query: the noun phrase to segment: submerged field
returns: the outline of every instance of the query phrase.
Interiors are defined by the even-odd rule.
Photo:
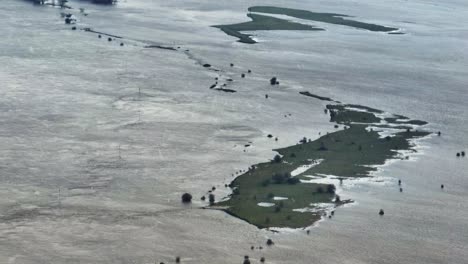
[[[426,123],[422,121],[405,119],[401,116],[383,117],[384,112],[372,108],[356,105],[331,104],[326,106],[326,112],[330,114],[331,122],[337,123],[336,128],[341,124],[341,130],[327,134],[313,141],[303,138],[298,145],[275,150],[280,154],[270,162],[263,163],[252,166],[249,171],[236,178],[229,186],[234,190],[229,200],[216,204],[222,206],[227,206],[227,212],[261,228],[280,227],[300,228],[309,226],[318,220],[332,208],[348,201],[344,200],[335,194],[336,186],[308,182],[312,179],[323,177],[338,177],[342,179],[357,177],[368,177],[372,171],[376,171],[375,165],[383,165],[386,160],[395,158],[406,159],[397,152],[412,150],[410,140],[427,136],[428,132],[419,131],[413,128]],[[379,133],[384,131],[391,134],[384,137]],[[371,126],[379,128],[374,130]]]

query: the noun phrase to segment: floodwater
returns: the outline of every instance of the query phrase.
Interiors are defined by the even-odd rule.
[[[88,1],[70,1],[80,29],[86,27],[125,38],[109,42],[93,33],[72,29],[63,23],[59,9],[33,5],[23,0],[1,0],[0,12],[0,263],[171,263],[180,255],[183,263],[241,263],[245,254],[256,264],[263,255],[269,263],[468,263],[468,158],[456,158],[456,152],[468,149],[467,75],[468,7],[464,1],[313,1],[275,1],[273,5],[316,11],[353,15],[360,21],[401,28],[405,35],[391,35],[326,24],[313,23],[327,30],[322,32],[254,31],[258,45],[242,44],[210,25],[244,22],[248,6],[269,4],[262,1],[189,1],[125,0],[114,6],[93,5]],[[323,111],[324,103],[297,93],[304,90],[344,102],[364,105],[430,122],[427,130],[443,132],[441,137],[434,136],[418,141],[417,152],[407,161],[389,162],[369,180],[345,180],[339,189],[341,198],[357,201],[336,210],[334,217],[319,222],[308,234],[303,230],[282,230],[279,234],[259,229],[220,211],[197,209],[205,204],[198,199],[214,186],[217,200],[230,193],[223,185],[233,180],[232,173],[275,156],[272,149],[294,144],[303,137],[314,138],[334,128]],[[226,87],[238,93],[226,93],[209,89],[218,75],[235,80]],[[192,206],[181,205],[180,195],[189,191],[195,198]],[[181,46],[180,50],[144,49],[145,45]],[[281,84],[274,89],[268,84],[271,76],[277,76]],[[208,63],[223,71],[215,72],[201,67],[198,63]],[[276,245],[265,247],[266,238],[272,238]],[[80,15],[77,7],[84,7],[89,16]],[[251,251],[250,246],[264,246],[263,250]],[[239,76],[248,69],[253,71],[243,79]],[[278,137],[278,142],[267,138],[268,133]],[[402,180],[403,193],[399,193],[398,179]],[[377,214],[380,208],[386,210],[383,218]]]

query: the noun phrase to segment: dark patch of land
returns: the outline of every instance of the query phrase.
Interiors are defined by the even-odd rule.
[[[213,90],[221,91],[229,93],[234,93],[238,91],[230,89],[222,88],[217,88]]]
[[[308,25],[292,22],[282,19],[275,18],[273,17],[255,14],[247,14],[247,16],[253,20],[249,22],[227,25],[218,25],[212,26],[220,29],[227,34],[235,37],[239,38],[239,42],[250,44],[256,43],[251,37],[251,35],[242,33],[240,32],[245,31],[272,30],[299,30],[318,31],[323,29]]]
[[[255,6],[248,9],[249,12],[255,12],[271,14],[287,15],[293,17],[301,19],[322,22],[331,24],[342,25],[371,31],[380,32],[389,32],[393,31],[398,30],[398,28],[388,27],[375,24],[367,23],[349,19],[344,19],[351,17],[343,14],[331,13],[321,13],[313,12],[305,10],[285,8],[280,7],[268,6]]]
[[[385,118],[384,120],[388,122],[388,123],[399,124],[417,125],[419,126],[429,124],[425,121],[419,120],[407,120],[403,121],[397,120],[399,118],[395,118],[391,117],[392,118]]]
[[[303,92],[298,92],[301,94],[306,96],[311,97],[324,101],[332,101],[334,100],[328,97],[325,97],[313,94],[307,91],[301,91]]]
[[[148,45],[144,47],[147,48],[154,48],[163,49],[176,51],[178,49],[171,47],[167,46],[155,45]]]
[[[122,39],[123,37],[115,35],[102,32],[96,31],[91,28],[83,28],[84,31],[98,34],[109,37],[117,38],[118,39]]]

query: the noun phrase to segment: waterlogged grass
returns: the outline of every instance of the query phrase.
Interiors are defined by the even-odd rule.
[[[332,24],[341,25],[372,31],[379,32],[389,32],[393,31],[398,30],[398,28],[388,27],[380,25],[362,22],[350,19],[349,20],[350,16],[341,14],[331,13],[321,13],[313,12],[305,10],[285,8],[280,7],[268,6],[255,6],[248,9],[249,12],[257,12],[261,13],[272,14],[285,15],[301,19],[315,21]]]
[[[294,184],[284,182],[277,184],[273,175],[278,174],[282,175],[290,173],[302,165],[309,165],[314,161],[321,161],[295,178],[306,180],[309,176],[332,175],[339,177],[367,177],[376,169],[368,165],[383,165],[387,159],[396,158],[398,150],[410,150],[411,146],[409,140],[426,136],[428,132],[412,130],[396,133],[389,137],[381,138],[377,132],[367,130],[366,126],[381,122],[381,119],[373,113],[381,113],[380,110],[357,105],[327,105],[331,118],[331,122],[346,125],[346,129],[327,134],[314,141],[304,141],[300,144],[276,150],[281,156],[281,160],[258,164],[248,172],[236,178],[230,186],[234,190],[229,200],[216,204],[227,207],[226,212],[242,219],[260,228],[279,227],[286,227],[297,228],[309,226],[321,218],[323,212],[319,210],[315,212],[297,212],[292,209],[313,208],[315,203],[328,203],[334,206],[334,191],[328,192],[329,185],[301,182]],[[261,202],[275,203],[274,207],[261,207],[257,205]],[[273,200],[272,196],[288,197],[288,200],[278,201]],[[351,106],[360,110],[349,110]]]
[[[241,32],[247,31],[270,30],[307,30],[312,31],[323,30],[323,29],[308,25],[292,22],[282,19],[275,18],[273,17],[255,14],[248,14],[247,16],[253,20],[249,22],[227,25],[218,25],[212,26],[220,29],[227,34],[235,37],[239,38],[239,42],[250,44],[256,43],[251,37],[251,35],[242,33]]]

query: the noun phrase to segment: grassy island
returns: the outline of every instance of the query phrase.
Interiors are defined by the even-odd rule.
[[[212,26],[220,29],[227,34],[235,37],[239,38],[239,42],[250,44],[256,43],[251,37],[251,35],[242,33],[240,32],[245,31],[270,30],[323,30],[323,29],[308,25],[292,22],[282,19],[275,18],[273,17],[255,14],[250,14],[246,15],[253,20],[249,22],[227,25],[218,25]]]
[[[252,166],[249,171],[236,178],[229,186],[234,190],[228,200],[215,204],[224,207],[226,212],[242,219],[260,228],[279,227],[301,228],[309,226],[321,218],[324,212],[321,206],[326,203],[332,207],[342,204],[344,201],[337,199],[334,185],[330,185],[306,182],[312,177],[324,177],[328,175],[345,178],[354,177],[369,177],[371,172],[377,169],[368,165],[383,165],[387,159],[397,158],[399,150],[411,150],[412,146],[409,140],[426,136],[428,132],[418,131],[411,128],[424,123],[414,120],[399,121],[397,114],[394,118],[381,118],[377,115],[384,113],[377,109],[356,105],[330,104],[325,107],[327,112],[330,116],[330,121],[344,129],[327,134],[315,140],[302,139],[299,144],[281,149],[276,149],[279,155],[269,162],[262,163]],[[384,137],[380,136],[378,132],[368,128],[377,124],[384,130],[393,125],[402,123],[409,124],[413,126],[399,126],[400,131],[391,130],[394,134]]]
[[[250,44],[256,43],[249,34],[241,33],[247,31],[270,30],[297,30],[322,31],[326,29],[304,24],[290,21],[285,19],[281,19],[270,16],[273,15],[285,15],[294,18],[344,26],[376,32],[386,32],[396,34],[405,34],[401,32],[395,32],[399,28],[388,27],[380,25],[362,22],[350,19],[351,17],[343,14],[311,12],[306,10],[294,9],[270,6],[255,6],[248,8],[249,13],[247,15],[252,21],[241,23],[226,25],[218,25],[212,26],[220,29],[228,35],[239,38],[239,42]],[[261,13],[261,15],[256,13]]]

